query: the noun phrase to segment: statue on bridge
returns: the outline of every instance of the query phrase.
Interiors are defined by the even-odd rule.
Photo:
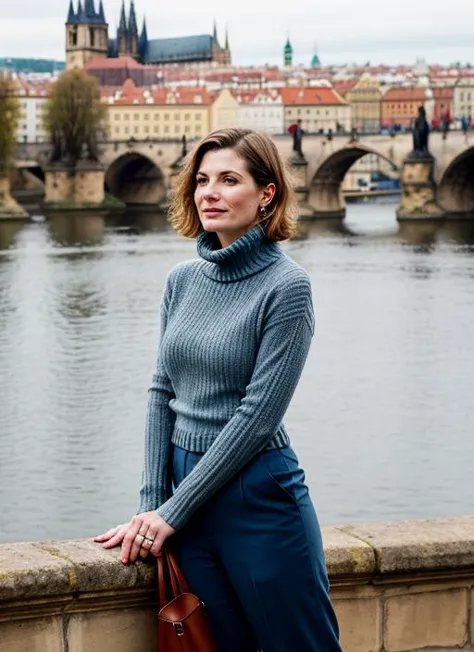
[[[302,137],[304,133],[301,127],[301,121],[302,120],[298,119],[297,123],[290,126],[288,130],[292,136],[293,140],[293,148],[294,156],[303,159],[304,155],[302,149]]]
[[[429,126],[426,117],[426,112],[424,107],[420,106],[418,110],[418,116],[415,121],[413,133],[413,150],[408,157],[412,158],[431,158],[432,155],[428,152]]]

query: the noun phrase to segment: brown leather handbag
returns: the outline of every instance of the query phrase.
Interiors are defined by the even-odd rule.
[[[194,594],[190,592],[186,581],[180,569],[172,552],[165,547],[159,554],[157,564],[159,602],[158,625],[158,643],[157,652],[218,652],[217,647],[212,637],[202,601]]]

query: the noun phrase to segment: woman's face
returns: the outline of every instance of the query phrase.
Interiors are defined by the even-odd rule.
[[[208,151],[202,160],[196,176],[196,183],[194,199],[202,226],[205,231],[216,232],[223,248],[227,246],[240,237],[261,219],[260,208],[269,204],[275,192],[275,184],[270,184],[262,189],[257,186],[247,168],[246,162],[231,148]]]

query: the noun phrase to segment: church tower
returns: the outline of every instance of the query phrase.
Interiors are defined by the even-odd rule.
[[[84,0],[84,5],[78,0],[77,12],[74,9],[73,0],[70,1],[66,25],[66,69],[83,68],[90,59],[98,56],[107,57],[108,45],[108,27],[105,18],[102,0],[100,2],[98,12],[95,8],[94,0]]]
[[[289,68],[292,67],[293,61],[293,49],[290,41],[288,36],[284,49],[284,64],[285,68]]]
[[[224,48],[220,45],[217,32],[217,25],[214,19],[214,23],[212,39],[212,61],[219,64],[224,65],[229,65],[231,62],[231,54],[229,44],[228,33],[226,28],[225,44]]]

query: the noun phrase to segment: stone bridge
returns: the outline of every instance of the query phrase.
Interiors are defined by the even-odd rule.
[[[352,140],[347,136],[336,136],[331,140],[319,135],[304,136],[303,149],[307,161],[306,182],[309,191],[307,201],[315,216],[344,216],[345,205],[341,190],[341,185],[345,175],[354,163],[367,154],[375,154],[389,162],[395,169],[400,170],[406,156],[412,149],[412,134],[397,134],[392,137],[388,135],[371,135]],[[181,141],[143,141],[111,142],[101,144],[101,160],[105,168],[105,182],[106,190],[128,204],[155,205],[165,201],[170,189],[174,163],[181,159]],[[444,141],[441,133],[433,133],[430,137],[430,150],[435,158],[434,180],[437,191],[437,200],[447,214],[465,214],[474,211],[474,133],[465,134],[452,130]],[[48,164],[49,148],[48,144],[20,144],[17,167],[31,170],[36,176],[44,178],[43,168]],[[273,137],[285,161],[292,156],[292,140],[286,135]]]

